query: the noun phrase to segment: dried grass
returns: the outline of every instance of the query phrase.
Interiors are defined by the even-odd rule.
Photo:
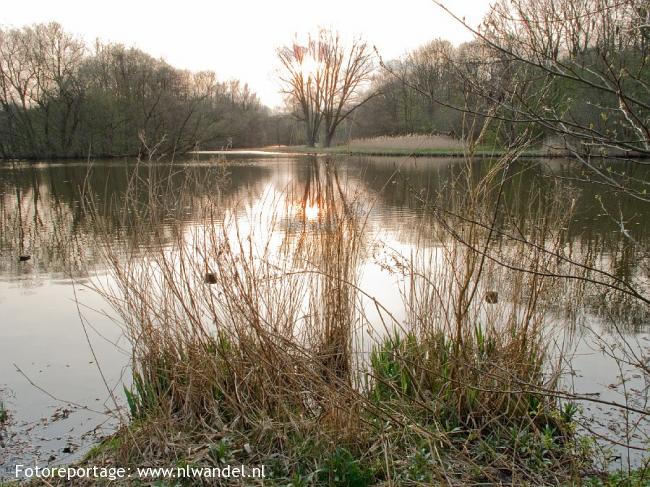
[[[335,477],[323,474],[322,465],[338,464],[360,478],[399,483],[425,480],[464,485],[467,481],[547,484],[571,477],[580,468],[581,456],[573,450],[571,424],[562,418],[556,401],[544,393],[558,378],[548,361],[542,302],[553,285],[553,279],[512,271],[485,258],[481,249],[496,244],[490,229],[463,221],[450,228],[447,218],[422,231],[435,232],[439,245],[432,251],[394,258],[393,271],[402,273],[407,320],[400,321],[358,286],[359,265],[366,251],[365,216],[351,211],[356,196],[340,186],[334,164],[315,162],[302,196],[274,202],[270,221],[255,213],[242,220],[243,209],[216,197],[197,200],[181,192],[160,197],[165,180],[134,181],[133,192],[144,183],[152,197],[144,209],[131,206],[129,217],[145,234],[154,231],[158,212],[187,207],[189,200],[204,224],[165,235],[167,244],[142,255],[116,256],[104,245],[113,268],[114,285],[98,288],[122,318],[133,349],[133,387],[126,392],[134,424],[118,433],[120,447],[94,455],[93,461],[129,465],[167,465],[181,460],[209,465],[209,446],[227,437],[234,456],[251,463],[273,462],[276,479],[310,478],[326,485]],[[496,164],[485,178],[475,182],[471,173],[457,180],[455,210],[469,218],[494,224],[490,210],[499,200],[503,164]],[[530,206],[549,227],[524,229],[535,242],[548,241],[553,231],[550,224],[566,217],[561,197],[551,206],[539,195],[530,198]],[[556,265],[549,255],[512,242],[501,255],[531,269],[551,270]],[[371,325],[379,336],[366,347],[360,333]],[[377,311],[380,321],[368,318],[369,304]],[[487,292],[498,296],[498,304],[486,302]],[[417,462],[426,451],[424,467]]]
[[[370,138],[353,139],[345,146],[351,149],[380,149],[425,150],[454,150],[461,151],[466,148],[466,144],[461,140],[448,136],[436,135],[408,134],[410,135],[392,136],[382,136]]]

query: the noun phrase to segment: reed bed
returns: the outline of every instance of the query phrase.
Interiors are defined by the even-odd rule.
[[[444,135],[408,134],[407,135],[391,136],[382,136],[367,138],[352,139],[345,145],[351,149],[393,149],[416,150],[420,149],[435,150],[454,150],[463,152],[467,147],[463,140]]]
[[[184,191],[165,193],[166,179],[149,171],[146,180],[134,176],[131,194],[149,192],[149,204],[132,202],[127,216],[143,235],[158,231],[150,223],[191,205],[200,224],[171,227],[164,236],[166,244],[148,251],[114,255],[107,244],[103,246],[112,265],[112,280],[96,286],[120,316],[132,347],[132,386],[124,389],[131,419],[115,436],[94,450],[88,462],[128,466],[151,465],[222,465],[227,462],[267,465],[267,485],[390,485],[467,484],[553,485],[578,479],[588,466],[589,445],[575,435],[575,405],[560,402],[546,392],[556,387],[559,370],[554,366],[544,309],[558,283],[550,276],[559,264],[547,253],[530,251],[530,245],[500,242],[493,232],[507,161],[498,161],[480,181],[468,172],[457,178],[453,205],[465,218],[455,222],[446,217],[422,226],[422,245],[416,255],[393,255],[390,271],[400,276],[405,318],[401,319],[361,288],[358,279],[371,248],[367,218],[354,209],[363,196],[340,183],[335,164],[315,161],[305,187],[269,196],[270,213],[248,206],[245,201],[223,201],[218,188],[228,183],[224,172],[191,183],[210,186],[210,197],[196,198]],[[557,230],[570,213],[565,194],[547,200],[541,193],[530,197],[528,205],[538,218],[531,228],[520,227],[530,241],[562,244]],[[496,249],[502,258],[536,272],[520,273],[486,258],[486,248]],[[91,215],[97,208],[89,198],[85,208]]]

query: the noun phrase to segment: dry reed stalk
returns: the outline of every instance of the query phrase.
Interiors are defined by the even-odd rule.
[[[439,219],[433,229],[439,246],[410,258],[396,257],[405,276],[406,323],[399,322],[387,311],[383,338],[372,345],[371,361],[362,360],[355,333],[369,320],[359,298],[358,271],[365,254],[365,215],[354,214],[354,199],[340,183],[335,167],[316,161],[297,203],[290,197],[275,201],[270,220],[249,213],[246,202],[194,197],[178,190],[172,198],[165,190],[168,181],[150,172],[146,180],[133,179],[132,196],[144,185],[149,196],[146,206],[131,205],[128,217],[138,228],[136,235],[153,233],[167,244],[149,250],[144,256],[134,251],[125,256],[111,255],[109,246],[104,246],[113,265],[113,285],[99,290],[121,315],[133,349],[134,386],[127,394],[133,417],[145,425],[138,434],[128,437],[119,453],[121,462],[175,458],[185,441],[194,444],[206,435],[213,440],[225,435],[256,439],[261,456],[286,449],[290,458],[295,438],[310,435],[327,450],[340,443],[355,451],[375,451],[379,440],[401,452],[412,439],[400,440],[408,431],[431,445],[439,478],[459,477],[442,451],[462,452],[481,438],[492,434],[505,439],[511,430],[538,432],[547,427],[568,438],[562,422],[552,415],[557,403],[539,391],[554,384],[556,377],[547,368],[542,304],[553,280],[510,272],[485,258],[485,249],[497,249],[501,258],[515,260],[532,268],[548,270],[554,263],[545,253],[530,254],[521,246],[489,242],[490,229]],[[499,192],[503,167],[495,166],[483,178],[466,171],[456,182],[454,209],[474,219],[495,222],[489,207]],[[550,208],[534,197],[529,204],[546,225],[523,230],[536,241],[546,241],[563,208],[560,200]],[[160,217],[190,204],[198,223],[187,227],[170,226],[160,235]],[[464,471],[480,466],[480,460],[463,454]],[[281,227],[290,218],[298,218],[298,231]],[[165,441],[180,434],[179,447],[165,447]],[[468,434],[460,445],[451,432],[459,429]],[[485,303],[487,292],[498,293],[498,304]],[[521,469],[522,459],[514,455],[511,469]],[[535,472],[519,471],[524,479],[540,478]],[[192,181],[192,185],[213,185],[213,181]]]

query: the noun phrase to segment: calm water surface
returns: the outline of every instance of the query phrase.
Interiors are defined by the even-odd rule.
[[[9,425],[0,434],[0,467],[9,468],[16,464],[62,464],[79,458],[95,441],[115,429],[114,404],[106,386],[122,399],[122,383],[129,383],[129,346],[114,315],[102,298],[86,286],[90,279],[101,280],[108,274],[98,246],[107,245],[119,254],[136,243],[143,254],[163,241],[169,230],[203,224],[190,205],[184,211],[161,215],[150,235],[138,234],[128,223],[124,197],[133,172],[133,162],[97,161],[91,165],[78,162],[0,164],[0,397],[12,416]],[[396,250],[406,255],[415,248],[417,228],[428,218],[418,199],[444,188],[462,163],[456,160],[391,158],[338,158],[328,162],[337,169],[338,183],[358,194],[359,213],[368,216],[364,232],[376,248]],[[598,262],[619,277],[648,279],[639,247],[648,248],[650,207],[633,201],[618,202],[613,195],[603,195],[604,205],[623,214],[629,238],[622,238],[620,224],[596,202],[594,186],[580,185],[580,170],[567,161],[521,161],[516,181],[505,190],[510,203],[524,211],[527,188],[548,186],[557,175],[570,182],[576,194],[576,211],[567,231],[569,244],[596,256]],[[172,165],[157,163],[154,170],[171,173],[168,190],[193,193],[193,197],[212,191],[210,181],[214,178],[224,205],[242,208],[242,215],[261,214],[281,198],[302,198],[318,180],[318,162],[308,156],[256,155],[232,156],[226,172],[216,171],[208,157]],[[620,370],[606,352],[597,348],[597,337],[604,337],[612,344],[624,336],[642,356],[650,347],[646,312],[628,309],[614,314],[603,311],[596,299],[594,305],[579,310],[571,319],[559,312],[556,318],[575,351],[569,380],[577,392],[593,394],[601,399],[624,402]],[[380,253],[370,253],[362,263],[360,287],[400,315],[400,299],[395,276],[385,270]],[[621,434],[621,423],[635,418],[624,418],[601,405],[585,404],[586,413],[595,413],[594,429],[605,434]],[[647,379],[630,370],[626,390],[634,390],[636,404],[647,409]],[[88,219],[81,203],[81,188],[93,192],[102,221]],[[648,424],[643,423],[626,438],[642,447]],[[315,219],[322,209],[308,202],[304,216]],[[291,232],[292,221],[284,221],[274,232]],[[203,183],[194,187],[187,183],[188,176]],[[476,170],[480,174],[487,162],[476,161]],[[640,451],[631,452],[632,459],[640,458]],[[21,263],[20,255],[31,257]]]

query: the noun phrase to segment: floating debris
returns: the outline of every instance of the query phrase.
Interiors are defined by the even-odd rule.
[[[485,301],[490,304],[494,304],[498,303],[498,292],[494,291],[488,291],[485,296]]]

